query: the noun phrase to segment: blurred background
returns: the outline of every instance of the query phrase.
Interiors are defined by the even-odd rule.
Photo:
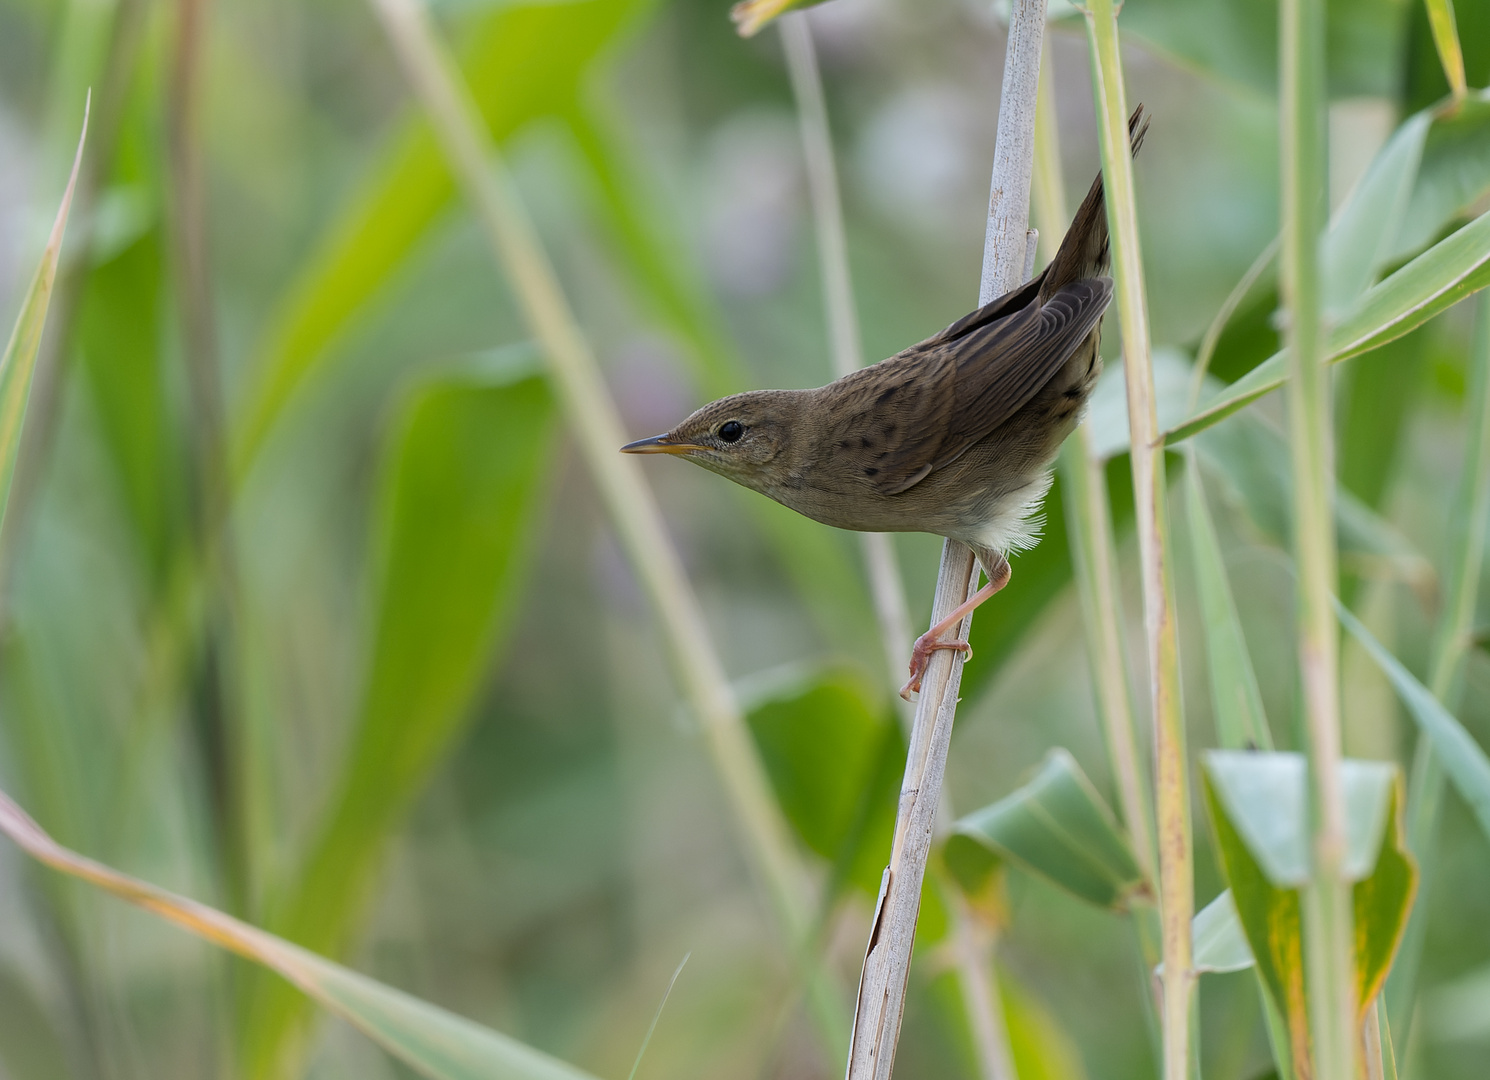
[[[67,177],[89,87],[94,119],[0,553],[0,781],[54,836],[84,853],[237,914],[606,1077],[626,1074],[677,963],[689,954],[637,1076],[825,1078],[840,1070],[821,1043],[638,584],[551,396],[512,293],[447,173],[370,8],[349,0],[0,0],[0,312],[13,319]],[[662,431],[709,397],[750,387],[819,385],[832,377],[797,117],[776,27],[741,41],[718,0],[441,0],[432,6],[533,214],[634,438]],[[0,1076],[32,1078],[413,1075],[339,1021],[320,1021],[264,975],[0,845]],[[826,85],[866,359],[885,357],[937,330],[975,305],[1004,43],[999,11],[984,0],[831,0],[808,13]],[[1122,19],[1129,96],[1154,116],[1136,176],[1155,344],[1192,352],[1226,295],[1277,231],[1276,6],[1256,0],[1127,0]],[[893,702],[856,542],[676,461],[644,462],[732,678],[758,689],[830,669],[869,725],[894,730]],[[1460,306],[1339,375],[1340,482],[1394,529],[1394,558],[1344,557],[1352,606],[1420,674],[1437,610],[1434,586],[1461,450],[1469,313]],[[1057,489],[1039,548],[1015,560],[1012,585],[978,615],[949,768],[951,802],[968,810],[1008,794],[1052,746],[1067,746],[1112,801]],[[1043,1075],[1118,1079],[1155,1072],[1137,948],[1123,921],[1010,867],[993,916],[1005,1003],[1064,1063]],[[1402,118],[1447,93],[1420,2],[1343,0],[1329,5],[1331,197],[1340,201]],[[1450,795],[1424,964],[1425,1010],[1452,1017],[1415,1026],[1418,1075],[1450,1080],[1484,1076],[1490,1011],[1462,1005],[1490,958],[1490,861],[1470,817]],[[1282,746],[1296,746],[1292,588],[1279,527],[1242,487],[1212,499],[1267,708]],[[934,912],[924,914],[899,1075],[974,1076]],[[1079,18],[1054,21],[1048,54],[1067,198],[1073,207],[1098,167],[1086,41]],[[1251,1080],[1271,1069],[1250,975],[1208,976],[1200,992],[1206,1075]],[[1412,733],[1375,670],[1345,650],[1347,753],[1406,762]],[[1211,371],[1229,382],[1275,351],[1275,288],[1266,274],[1222,337]],[[824,924],[829,965],[851,996],[882,858],[872,855]],[[1176,569],[1192,749],[1215,744],[1184,542]],[[1111,463],[1135,692],[1145,685],[1126,458]],[[941,541],[906,535],[895,542],[916,623],[927,618]],[[1472,87],[1490,83],[1490,6],[1461,2],[1457,16]],[[1461,720],[1490,742],[1490,665],[1482,648],[1470,662]],[[1198,900],[1222,888],[1199,827]],[[804,856],[824,881],[836,871],[807,840]]]

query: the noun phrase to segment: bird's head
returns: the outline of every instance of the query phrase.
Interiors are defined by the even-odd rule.
[[[698,409],[667,433],[627,444],[620,449],[627,453],[661,453],[677,455],[756,491],[768,491],[784,464],[783,457],[802,411],[802,391],[751,391],[716,400]]]

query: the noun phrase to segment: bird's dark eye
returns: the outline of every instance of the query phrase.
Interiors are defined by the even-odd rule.
[[[744,426],[738,421],[731,420],[724,423],[718,430],[718,435],[721,440],[728,443],[737,442],[744,434]]]

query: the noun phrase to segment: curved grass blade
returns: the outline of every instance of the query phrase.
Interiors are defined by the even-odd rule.
[[[1434,119],[1429,112],[1419,112],[1402,123],[1373,161],[1353,192],[1331,222],[1322,243],[1320,257],[1326,311],[1346,312],[1375,278],[1377,272],[1390,254],[1391,231],[1383,228],[1381,223],[1400,221],[1415,185],[1425,142]]]
[[[1117,910],[1125,909],[1135,895],[1149,889],[1128,842],[1111,812],[1068,751],[1058,748],[1051,751],[1033,779],[1002,800],[963,817],[953,827],[955,833],[972,839],[1093,904]]]
[[[116,871],[57,844],[5,794],[0,791],[0,830],[32,857],[58,871],[79,878],[179,926],[205,940],[274,971],[331,1012],[342,1017],[383,1048],[431,1080],[594,1080],[588,1074],[522,1043],[331,962],[315,954],[207,906]]]
[[[1451,781],[1474,813],[1486,835],[1490,837],[1490,758],[1464,727],[1400,661],[1386,649],[1350,611],[1337,603],[1337,612],[1342,625],[1356,638],[1385,674],[1410,714],[1430,740]]]
[[[82,127],[69,179],[40,262],[29,285],[4,353],[0,357],[0,517],[2,521],[20,445],[21,431],[47,312],[55,281],[66,224],[83,156],[92,95],[85,103]]]
[[[1490,284],[1490,214],[1485,214],[1440,242],[1369,290],[1357,305],[1353,313],[1330,333],[1326,354],[1331,362],[1341,362],[1402,336],[1454,304]],[[1279,352],[1218,393],[1191,416],[1165,433],[1165,443],[1172,444],[1197,434],[1284,384],[1286,376],[1285,354]]]

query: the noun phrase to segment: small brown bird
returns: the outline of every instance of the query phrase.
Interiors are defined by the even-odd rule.
[[[944,647],[969,652],[967,642],[941,639],[971,611],[1009,582],[1008,554],[1035,545],[1039,524],[1034,516],[1051,483],[1050,466],[1063,440],[1073,430],[1100,372],[1100,322],[1112,293],[1102,178],[1099,173],[1050,265],[1033,279],[897,355],[815,389],[751,391],[719,399],[700,408],[671,431],[621,447],[624,452],[676,454],[825,524],[857,531],[932,533],[963,542],[974,551],[988,580],[984,587],[915,642],[904,696],[918,689],[931,651]],[[1140,105],[1128,123],[1135,154],[1148,128]]]

